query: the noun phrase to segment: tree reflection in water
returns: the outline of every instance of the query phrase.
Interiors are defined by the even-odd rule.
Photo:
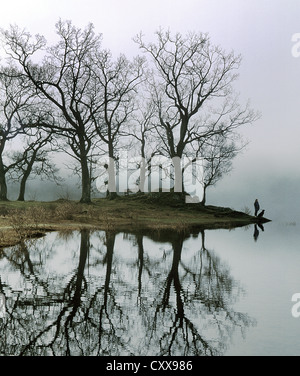
[[[37,241],[2,250],[0,254],[0,291],[6,295],[6,316],[0,323],[0,350],[2,355],[170,355],[223,355],[236,328],[244,333],[245,329],[255,323],[247,314],[234,311],[233,306],[242,292],[238,282],[233,279],[227,266],[212,252],[205,247],[205,232],[196,235],[198,246],[194,251],[185,246],[191,236],[179,233],[147,234],[119,234],[111,232],[84,230],[79,232],[60,234],[53,233]]]

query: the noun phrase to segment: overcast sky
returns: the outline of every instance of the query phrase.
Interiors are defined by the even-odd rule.
[[[115,55],[122,52],[130,57],[138,53],[137,47],[131,39],[141,30],[149,40],[154,39],[154,33],[159,27],[168,28],[173,32],[201,31],[208,32],[213,43],[242,54],[243,59],[239,80],[236,86],[241,95],[241,102],[250,99],[252,107],[260,111],[262,115],[260,120],[244,129],[242,133],[251,142],[247,150],[235,161],[235,169],[230,179],[235,179],[245,190],[244,184],[252,184],[250,188],[254,196],[261,194],[267,197],[271,184],[262,180],[272,177],[291,178],[292,174],[300,181],[300,66],[300,58],[292,56],[292,36],[300,31],[300,0],[120,0],[11,0],[1,3],[0,26],[6,29],[11,23],[27,29],[33,34],[37,33],[44,34],[49,42],[55,38],[55,24],[59,18],[72,20],[74,25],[84,28],[90,21],[94,24],[96,31],[103,34],[103,45],[109,47]],[[228,179],[222,183],[228,191]],[[289,195],[288,186],[282,194]],[[267,186],[265,193],[258,191]]]

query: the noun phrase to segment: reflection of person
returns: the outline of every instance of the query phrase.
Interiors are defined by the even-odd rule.
[[[257,239],[259,235],[259,231],[256,224],[254,226],[254,232],[253,236],[255,241],[257,241]]]
[[[257,216],[258,210],[259,212],[260,206],[257,198],[254,203],[255,212],[255,216]]]
[[[258,228],[259,226],[260,230],[264,231],[264,228],[262,224],[258,223],[254,225],[254,232],[253,237],[255,241],[256,242],[259,236],[260,232]]]

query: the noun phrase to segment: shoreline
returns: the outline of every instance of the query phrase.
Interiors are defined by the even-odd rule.
[[[270,222],[267,218],[260,218],[228,208],[209,205],[205,206],[198,204],[186,204],[177,200],[169,200],[169,196],[163,197],[163,201],[156,198],[136,196],[131,197],[127,196],[112,200],[106,199],[96,199],[90,204],[84,204],[68,200],[61,200],[46,202],[30,201],[22,202],[10,201],[0,202],[0,249],[16,245],[27,239],[31,239],[44,236],[49,231],[69,231],[86,229],[116,232],[163,232],[170,231],[190,233],[211,229],[229,229]]]

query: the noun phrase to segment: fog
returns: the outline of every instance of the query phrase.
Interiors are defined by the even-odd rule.
[[[208,190],[208,204],[228,206],[239,210],[248,207],[253,211],[253,202],[257,197],[268,218],[289,223],[298,220],[300,177],[299,170],[300,150],[299,146],[300,132],[299,122],[300,116],[300,58],[293,55],[292,49],[295,44],[292,40],[293,35],[300,32],[300,2],[291,0],[284,2],[280,0],[187,0],[183,3],[178,0],[155,0],[147,1],[127,0],[95,1],[91,0],[81,1],[31,0],[26,2],[18,0],[2,4],[0,19],[2,27],[7,28],[11,22],[26,28],[33,34],[37,33],[44,34],[50,41],[55,38],[54,27],[59,18],[72,20],[75,25],[84,27],[87,23],[92,22],[97,32],[103,33],[103,44],[111,49],[115,55],[122,52],[130,57],[138,53],[137,47],[131,39],[141,30],[149,40],[154,39],[154,33],[159,27],[168,28],[173,32],[201,31],[209,33],[213,43],[242,55],[243,59],[239,79],[236,84],[236,89],[240,94],[240,100],[243,104],[249,99],[252,108],[261,112],[261,118],[252,125],[241,129],[241,135],[250,142],[246,150],[234,160],[233,171],[214,187]],[[72,192],[72,198],[80,197],[75,182],[66,180],[64,187],[57,188],[54,184],[46,182],[30,182],[27,198],[52,200]],[[13,200],[15,189],[12,187],[9,194]],[[72,172],[65,171],[66,177]]]
[[[265,209],[265,217],[283,224],[299,224],[300,216],[299,210],[300,202],[299,195],[300,177],[293,174],[285,174],[281,171],[277,171],[273,166],[269,165],[270,170],[264,171],[260,169],[253,171],[252,168],[247,169],[247,165],[244,167],[236,168],[230,175],[226,177],[215,187],[208,191],[208,203],[214,205],[227,206],[235,209],[244,211],[245,208],[249,208],[254,214],[254,201],[257,197],[259,201],[261,209]],[[268,165],[263,166],[268,167]]]

